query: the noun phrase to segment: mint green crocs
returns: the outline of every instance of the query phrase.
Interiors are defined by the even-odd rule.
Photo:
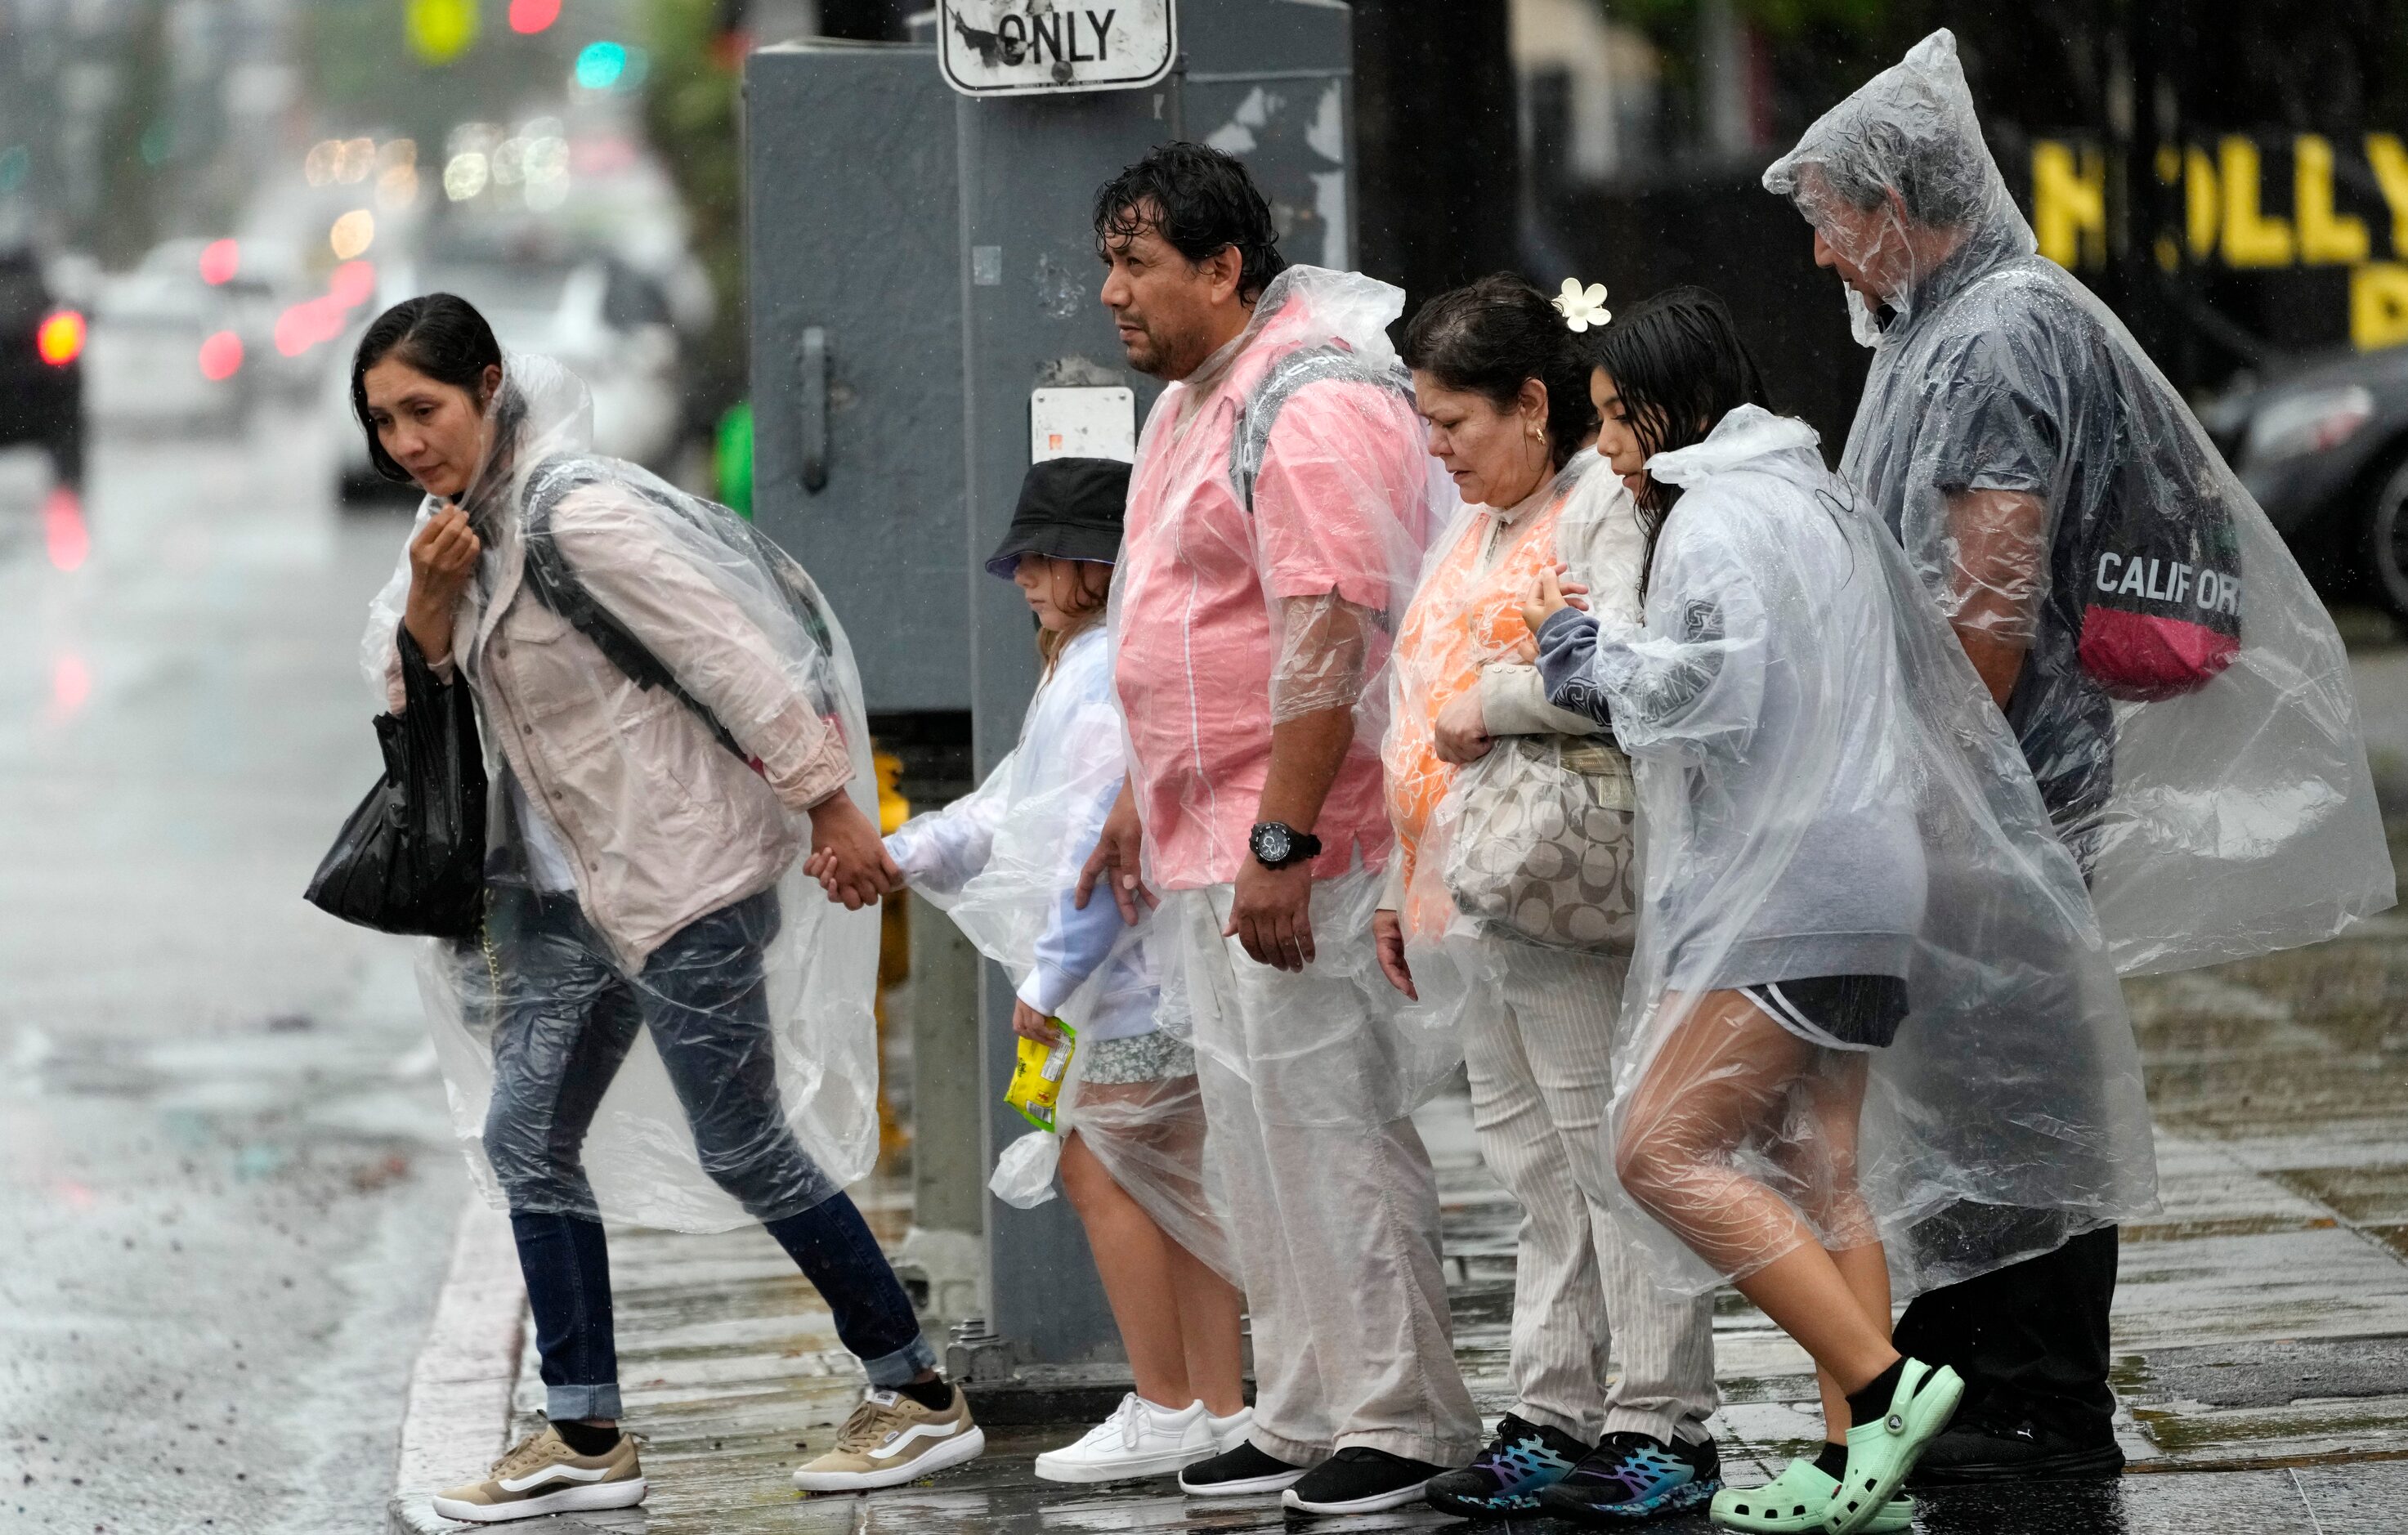
[[[1847,1470],[1823,1518],[1826,1535],[1851,1535],[1868,1528],[1905,1480],[1926,1445],[1947,1426],[1962,1396],[1964,1383],[1955,1370],[1906,1358],[1886,1415],[1871,1423],[1851,1427],[1847,1435]]]
[[[1727,1487],[1715,1495],[1711,1507],[1711,1523],[1719,1528],[1773,1535],[1819,1529],[1839,1484],[1808,1459],[1795,1459],[1772,1482],[1758,1487],[1742,1489]],[[1912,1528],[1914,1507],[1913,1499],[1899,1495],[1889,1499],[1864,1528],[1874,1535],[1888,1535]]]

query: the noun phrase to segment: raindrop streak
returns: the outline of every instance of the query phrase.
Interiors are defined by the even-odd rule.
[[[43,513],[47,549],[51,564],[60,571],[74,572],[84,564],[90,551],[90,539],[79,495],[74,490],[64,486],[54,489],[45,501]],[[64,681],[67,663],[63,662],[59,676]],[[75,661],[78,675],[82,675],[81,662]]]

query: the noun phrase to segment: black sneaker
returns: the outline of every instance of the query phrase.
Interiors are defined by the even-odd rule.
[[[1922,1487],[2027,1481],[2071,1481],[2114,1478],[2123,1470],[2126,1457],[2111,1435],[2078,1439],[2008,1411],[1965,1413],[1926,1446],[1908,1485]]]
[[[1718,1451],[1711,1438],[1694,1444],[1675,1441],[1670,1446],[1643,1433],[1625,1431],[1611,1433],[1564,1478],[1538,1495],[1541,1512],[1573,1523],[1596,1526],[1628,1524],[1708,1504],[1721,1486]]]
[[[1533,1425],[1509,1413],[1500,1422],[1494,1439],[1469,1468],[1446,1472],[1430,1480],[1426,1499],[1431,1507],[1444,1513],[1473,1518],[1536,1511],[1539,1491],[1562,1480],[1587,1453],[1587,1444],[1552,1427]]]
[[[1195,1496],[1227,1497],[1280,1492],[1289,1488],[1306,1474],[1306,1469],[1282,1461],[1254,1447],[1250,1442],[1240,1442],[1236,1447],[1183,1468],[1177,1478],[1182,1490]]]
[[[1285,1491],[1282,1499],[1285,1508],[1313,1514],[1343,1514],[1379,1512],[1423,1501],[1432,1478],[1442,1473],[1444,1468],[1362,1446],[1340,1448],[1330,1459],[1312,1469]]]

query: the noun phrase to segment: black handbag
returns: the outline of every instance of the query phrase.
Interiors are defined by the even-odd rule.
[[[305,898],[340,920],[387,932],[466,940],[479,931],[483,912],[487,786],[472,695],[466,682],[441,683],[405,626],[397,631],[406,704],[403,713],[380,715],[374,721],[385,764],[383,777],[351,815],[309,883]]]

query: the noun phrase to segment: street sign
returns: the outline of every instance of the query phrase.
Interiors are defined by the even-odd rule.
[[[941,0],[938,49],[943,79],[956,91],[973,96],[1069,93],[1132,89],[1158,82],[1169,73],[1177,58],[1175,0],[1113,0],[1092,6],[1044,0]]]

